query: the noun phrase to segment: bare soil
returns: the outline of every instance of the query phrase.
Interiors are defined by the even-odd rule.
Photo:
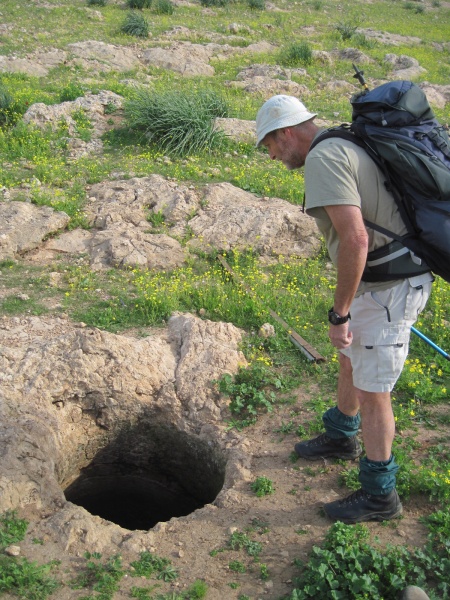
[[[147,549],[156,554],[170,559],[179,576],[174,582],[168,583],[125,575],[120,584],[120,590],[113,596],[117,600],[129,598],[132,586],[147,587],[157,584],[153,594],[185,589],[197,579],[203,579],[208,585],[207,600],[238,599],[243,593],[253,600],[264,598],[278,600],[291,592],[298,569],[293,563],[294,559],[306,560],[313,545],[320,545],[331,524],[321,509],[322,504],[348,494],[349,490],[339,485],[339,474],[344,467],[333,460],[309,462],[302,459],[293,462],[291,456],[294,444],[300,440],[295,432],[284,434],[278,430],[291,420],[296,427],[310,418],[303,407],[309,395],[299,388],[295,405],[277,407],[273,413],[261,416],[257,424],[236,434],[236,444],[243,437],[250,457],[253,480],[260,475],[268,478],[273,482],[275,493],[258,498],[246,481],[239,483],[225,502],[218,506],[211,504],[185,517],[172,519],[155,527]],[[383,523],[367,523],[372,543],[385,547],[389,544],[420,548],[426,540],[427,531],[419,518],[437,509],[424,498],[415,497],[404,502],[404,514],[399,520]],[[55,560],[61,561],[55,572],[57,579],[68,582],[81,572],[87,562],[83,555],[61,555],[56,539],[44,535],[43,544],[33,543],[33,539],[42,537],[41,523],[32,521],[25,541],[20,544],[22,556],[39,563]],[[243,550],[232,550],[229,546],[230,535],[235,531],[246,532],[250,539],[262,543],[259,564]],[[56,600],[74,600],[87,595],[87,590],[72,590],[66,584],[51,596]],[[421,430],[414,434],[424,446],[442,433]],[[121,554],[125,568],[139,557],[135,552]],[[230,569],[231,561],[240,561],[246,568],[245,573],[237,573]],[[261,563],[267,567],[269,579],[261,580]]]

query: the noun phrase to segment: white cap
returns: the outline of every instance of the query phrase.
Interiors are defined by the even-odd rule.
[[[303,103],[293,96],[281,95],[276,95],[265,102],[258,112],[256,119],[256,125],[257,145],[258,147],[267,134],[281,128],[297,125],[315,117],[318,113],[310,113],[306,108]]]

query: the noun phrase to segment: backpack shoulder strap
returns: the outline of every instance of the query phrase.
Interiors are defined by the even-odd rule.
[[[339,126],[329,128],[320,133],[313,141],[308,152],[309,152],[321,142],[330,138],[341,138],[349,141],[364,149],[379,167],[385,172],[382,158],[374,151],[366,140],[355,134],[352,130],[352,125],[344,123]]]
[[[410,233],[415,232],[408,214],[403,207],[402,196],[392,180],[384,160],[371,146],[369,142],[352,131],[352,125],[343,123],[339,126],[333,127],[327,129],[314,139],[309,149],[309,152],[322,141],[331,138],[341,138],[349,141],[364,149],[382,172],[385,179],[384,183],[386,190],[393,195],[400,212],[401,217]],[[366,224],[370,227],[377,230],[394,239],[397,239],[396,235],[387,230],[367,221]]]

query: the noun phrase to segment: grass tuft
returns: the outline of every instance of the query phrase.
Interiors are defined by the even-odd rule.
[[[150,143],[155,144],[168,154],[183,156],[220,148],[224,141],[225,135],[214,127],[214,117],[223,117],[227,115],[227,108],[225,103],[217,94],[210,92],[202,92],[195,94],[169,92],[157,93],[141,91],[125,105],[125,113],[130,127],[134,130],[140,131]]]
[[[169,0],[153,0],[152,8],[154,13],[161,15],[172,15],[174,12],[174,4]]]
[[[152,0],[127,0],[126,3],[127,7],[131,9],[139,9],[150,8],[152,4]]]
[[[279,63],[288,67],[306,66],[311,64],[313,60],[312,48],[308,42],[294,42],[281,49],[279,56]]]
[[[129,12],[126,17],[121,27],[121,31],[126,34],[137,37],[144,38],[148,37],[149,33],[149,23],[141,13],[133,12]]]

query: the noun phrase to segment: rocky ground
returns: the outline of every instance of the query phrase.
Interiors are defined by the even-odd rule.
[[[86,566],[85,552],[101,552],[103,559],[120,553],[126,568],[146,549],[170,560],[180,576],[173,582],[137,579],[128,574],[122,580],[114,599],[129,599],[131,586],[161,585],[154,593],[184,589],[200,578],[208,584],[207,600],[237,600],[240,595],[276,600],[292,591],[297,570],[294,559],[306,559],[313,545],[322,541],[331,524],[321,510],[322,504],[349,492],[338,484],[342,466],[332,461],[291,461],[297,427],[312,418],[305,402],[319,390],[306,385],[295,390],[293,403],[283,405],[240,432],[228,427],[228,399],[219,395],[211,382],[226,372],[233,373],[246,361],[238,347],[243,333],[230,324],[213,323],[194,315],[175,315],[166,328],[109,334],[71,322],[57,305],[53,317],[0,317],[0,421],[0,512],[14,508],[30,522],[26,538],[13,552],[39,564],[60,560],[53,574],[64,584],[51,596],[56,600],[75,600],[87,595],[86,590],[73,590],[66,584]],[[273,255],[312,256],[320,245],[315,225],[298,207],[276,198],[258,198],[225,182],[196,188],[157,176],[125,180],[118,176],[87,189],[86,218],[92,228],[60,232],[68,225],[68,215],[30,203],[32,188],[51,194],[39,180],[12,189],[0,188],[0,260],[15,259],[30,267],[74,260],[81,255],[94,270],[126,266],[157,268],[183,265],[189,245],[202,249],[210,246],[225,250],[250,244],[267,260]],[[47,77],[53,68],[63,65],[87,70],[95,81],[101,71],[137,72],[140,85],[151,83],[152,77],[138,72],[149,66],[170,70],[181,76],[215,76],[212,64],[216,58],[274,52],[277,48],[263,40],[243,48],[231,44],[247,32],[234,22],[223,36],[213,35],[205,45],[176,39],[190,35],[186,28],[175,27],[149,46],[124,47],[86,39],[59,49],[38,48],[35,52],[0,57],[0,72]],[[95,515],[65,499],[65,490],[94,465],[101,467],[105,483],[115,478],[127,485],[129,473],[155,481],[169,499],[173,480],[188,482],[188,490],[203,498],[203,507],[148,528],[126,528]],[[67,120],[70,160],[103,151],[102,134],[119,123],[122,97],[109,91],[53,106],[33,105],[23,119],[43,127]],[[299,71],[255,63],[226,84],[266,98],[277,93],[310,95],[308,86],[292,80],[302,75]],[[404,517],[392,523],[368,525],[373,542],[421,547],[427,536],[419,517],[434,510],[430,502],[415,498],[404,502]],[[419,76],[423,71],[416,59],[391,53],[385,56],[395,78]],[[244,551],[229,548],[230,536],[238,531],[263,544],[258,563]],[[224,119],[216,124],[237,140],[253,139],[255,122]],[[317,52],[315,57],[327,65],[344,58],[365,65],[372,60],[358,49],[350,48],[340,52]],[[391,47],[421,44],[421,39],[364,29],[363,34]],[[71,114],[81,107],[94,125],[90,143],[78,138]],[[450,85],[423,85],[433,105],[442,108],[450,101]],[[162,212],[169,227],[161,234],[149,231],[148,211]],[[259,476],[272,480],[275,493],[258,498],[250,486]],[[443,435],[443,431],[420,429],[415,434],[423,447]],[[0,299],[11,294],[24,297],[30,292],[19,284],[13,289],[0,286]],[[355,86],[335,79],[325,85],[351,93]],[[0,34],[5,36],[17,26],[4,14]],[[230,563],[237,560],[245,564],[245,574],[230,570]],[[185,247],[176,240],[186,234],[188,221],[191,238]],[[113,104],[117,111],[113,117],[104,111]],[[261,564],[267,566],[267,578],[261,579]],[[314,28],[303,28],[304,36],[314,35]],[[101,12],[93,11],[92,18],[101,20]],[[440,43],[439,53],[448,47]]]

